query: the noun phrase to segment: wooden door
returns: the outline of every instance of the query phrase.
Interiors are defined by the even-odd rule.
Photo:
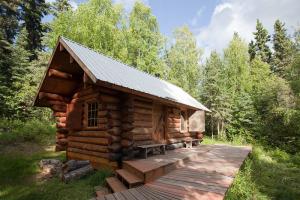
[[[154,103],[153,106],[153,116],[152,114],[153,120],[153,127],[152,140],[156,143],[164,143],[165,141],[165,110],[163,106],[163,105]]]

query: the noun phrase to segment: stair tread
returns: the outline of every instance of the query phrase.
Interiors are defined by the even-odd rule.
[[[112,190],[114,192],[120,192],[126,190],[127,190],[126,186],[118,179],[115,177],[110,177],[106,178],[106,181],[109,186]]]
[[[139,177],[134,174],[130,172],[125,169],[118,169],[120,170],[116,170],[116,173],[120,175],[123,179],[127,181],[127,183],[132,184],[144,183],[143,182],[143,180],[139,178]]]

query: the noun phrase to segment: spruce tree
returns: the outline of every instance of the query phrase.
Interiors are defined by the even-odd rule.
[[[262,23],[258,20],[257,19],[256,28],[256,32],[252,33],[254,34],[255,42],[251,41],[249,45],[249,49],[248,51],[250,55],[250,59],[252,60],[255,56],[259,56],[260,57],[262,61],[269,63],[271,62],[271,56],[272,54],[268,44],[270,41],[270,35],[269,35],[267,30],[263,27]]]
[[[282,78],[286,77],[287,70],[290,65],[292,61],[292,43],[288,36],[287,35],[285,27],[284,28],[285,24],[278,20],[277,19],[274,25],[273,44],[274,53],[273,54],[272,71]]]
[[[70,10],[72,8],[69,2],[69,0],[55,0],[57,1],[53,2],[52,7],[52,11],[53,13],[57,18],[58,14],[59,14],[66,11]]]
[[[10,43],[12,44],[17,33],[18,32],[19,24],[18,19],[19,21],[19,9],[18,11],[19,1],[17,0],[3,0],[1,1],[0,2],[0,30],[2,33],[2,39],[4,39]]]
[[[37,57],[37,51],[41,50],[43,49],[42,42],[42,38],[46,29],[45,28],[42,23],[42,18],[47,14],[49,10],[49,5],[44,1],[46,0],[28,0],[26,1],[22,1],[21,6],[22,11],[21,12],[21,17],[24,22],[23,26],[25,27],[28,33],[27,45],[26,49],[31,53],[30,60],[36,59]]]

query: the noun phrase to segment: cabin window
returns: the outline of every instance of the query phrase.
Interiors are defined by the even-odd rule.
[[[92,103],[88,103],[88,127],[97,127],[98,125],[98,103],[96,102],[90,102]]]
[[[186,132],[187,130],[187,112],[185,111],[181,111],[180,116],[180,131],[182,132]]]

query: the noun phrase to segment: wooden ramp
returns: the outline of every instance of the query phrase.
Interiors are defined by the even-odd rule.
[[[188,156],[188,162],[180,163],[180,167],[170,171],[170,172],[153,181],[149,182],[142,186],[96,198],[103,200],[128,200],[126,199],[135,200],[162,199],[168,200],[175,199],[189,199],[208,200],[223,199],[227,190],[230,186],[235,176],[243,162],[246,158],[251,150],[251,147],[237,147],[226,145],[201,145],[193,150],[196,151],[198,150],[202,153],[191,153],[195,156]],[[155,164],[157,168],[161,168],[161,166],[166,166],[162,163],[175,163],[170,161],[176,158],[165,158],[167,160],[156,163],[154,160],[156,156],[152,158],[152,166],[149,161],[149,171]],[[145,165],[146,160],[139,160]],[[145,167],[140,163],[140,169]]]

